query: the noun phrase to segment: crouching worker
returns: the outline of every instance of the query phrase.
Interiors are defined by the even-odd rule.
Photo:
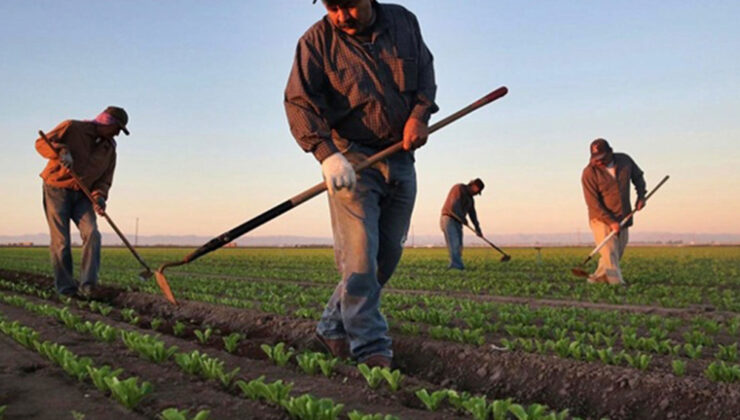
[[[57,293],[74,297],[77,293],[87,297],[93,292],[98,280],[100,261],[101,235],[98,230],[95,213],[102,214],[105,209],[109,190],[111,186],[116,162],[116,142],[114,138],[122,131],[127,135],[128,114],[121,108],[111,106],[107,108],[92,121],[67,120],[61,123],[46,135],[52,147],[42,138],[37,139],[35,145],[39,154],[49,160],[41,175],[43,182],[43,205],[50,232],[50,251]],[[70,219],[78,227],[82,240],[82,257],[79,284],[74,280],[72,255],[70,244]],[[90,201],[80,188],[71,173],[75,173],[81,181],[92,193],[95,202]]]
[[[588,283],[624,284],[619,262],[624,253],[629,238],[628,229],[633,223],[633,217],[620,227],[621,222],[632,210],[630,199],[630,182],[635,186],[637,197],[635,207],[639,212],[645,205],[646,185],[642,171],[629,155],[621,153],[614,153],[606,140],[600,138],[593,141],[590,146],[590,160],[582,174],[582,187],[588,210],[589,222],[595,241],[598,245],[612,231],[619,232],[600,249],[600,257],[596,271],[588,277]]]

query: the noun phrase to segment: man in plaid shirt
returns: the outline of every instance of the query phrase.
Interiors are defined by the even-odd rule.
[[[317,328],[317,338],[335,356],[350,357],[373,366],[390,366],[392,352],[387,323],[379,309],[381,289],[393,273],[400,259],[416,195],[416,181],[413,150],[427,143],[429,116],[439,109],[434,102],[436,88],[431,54],[423,41],[416,17],[402,6],[382,4],[374,0],[322,0],[328,14],[308,29],[298,42],[294,64],[286,87],[284,102],[292,134],[305,152],[311,152],[320,163],[328,189],[336,262],[342,277],[327,305]],[[404,150],[356,175],[352,165],[397,142],[403,142]]]

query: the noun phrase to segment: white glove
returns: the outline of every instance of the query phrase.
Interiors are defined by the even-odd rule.
[[[62,149],[62,150],[59,154],[59,158],[60,162],[65,168],[69,169],[72,167],[73,163],[73,159],[71,153],[66,149]]]
[[[354,169],[347,159],[341,153],[337,152],[324,159],[321,165],[323,176],[330,194],[334,193],[338,190],[345,188],[350,191],[354,188],[356,181],[356,177]]]

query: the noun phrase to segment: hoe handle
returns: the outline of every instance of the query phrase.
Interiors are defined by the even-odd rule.
[[[613,237],[617,234],[617,231],[611,231],[597,246],[588,256],[582,265],[587,263],[595,254],[599,252],[602,247]],[[669,179],[669,175],[667,175],[645,196],[645,202]],[[620,227],[624,226],[632,217],[637,211],[636,209],[626,215],[620,223]]]
[[[221,247],[244,234],[281,215],[310,199],[318,195],[327,189],[325,182],[321,182],[283,202],[259,215],[232,229],[212,239],[185,257],[182,263],[188,263],[200,257]],[[508,89],[502,86],[462,109],[439,121],[429,127],[429,135],[473,111],[486,105],[507,94]],[[356,172],[361,171],[397,152],[402,150],[402,142],[399,142],[371,156],[354,167]]]
[[[148,272],[152,272],[150,268],[138,254],[126,238],[113,221],[104,210],[101,209],[102,215],[138,261]],[[95,201],[91,192],[83,183],[77,174],[69,167],[68,171],[79,187],[92,203],[95,204]],[[52,151],[59,157],[58,153],[48,138],[43,131],[39,130],[39,134]]]
[[[449,216],[453,218],[468,228],[472,231],[476,233],[476,235],[497,251],[503,255],[503,256],[508,257],[509,255],[502,250],[489,240],[483,236],[482,235],[478,236],[476,230],[470,226],[465,220],[461,220],[460,218],[453,214],[446,214]]]

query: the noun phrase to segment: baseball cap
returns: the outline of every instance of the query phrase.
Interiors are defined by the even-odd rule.
[[[122,108],[114,106],[108,106],[103,112],[108,114],[114,119],[121,129],[126,135],[130,134],[126,126],[128,120],[128,116],[125,110]]]

